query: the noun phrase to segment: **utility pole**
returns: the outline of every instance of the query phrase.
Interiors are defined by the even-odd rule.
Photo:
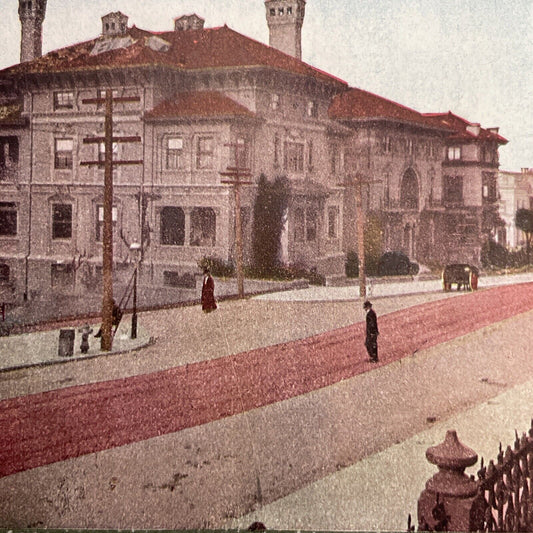
[[[356,213],[357,239],[357,246],[359,273],[359,296],[364,299],[367,295],[366,271],[365,250],[365,232],[366,216],[363,210],[362,193],[362,189],[363,185],[368,185],[381,182],[381,180],[369,180],[358,174],[347,182],[341,184],[341,186],[355,189],[354,190]]]
[[[83,143],[104,144],[105,151],[104,162],[98,161],[86,161],[79,163],[84,166],[96,165],[104,167],[103,233],[102,238],[103,250],[102,261],[103,273],[101,347],[102,351],[110,351],[112,347],[113,301],[113,223],[112,219],[113,197],[113,166],[120,164],[142,164],[144,161],[113,161],[113,144],[117,142],[140,142],[141,138],[137,136],[127,137],[113,137],[113,102],[140,102],[140,97],[113,97],[113,90],[107,89],[104,98],[84,99],[83,104],[105,104],[104,137],[86,138]]]
[[[243,252],[242,227],[241,213],[240,190],[241,185],[245,185],[252,184],[252,181],[241,181],[241,177],[250,177],[251,173],[249,168],[240,167],[239,156],[239,148],[243,146],[242,142],[226,144],[226,146],[235,148],[235,167],[228,166],[226,171],[220,174],[234,179],[222,180],[221,183],[233,185],[235,204],[235,232],[236,254],[236,268],[237,274],[238,296],[241,300],[244,296]]]

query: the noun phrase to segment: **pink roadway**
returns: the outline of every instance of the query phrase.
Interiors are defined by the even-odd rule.
[[[154,373],[64,389],[0,401],[0,477],[48,464],[174,432],[291,398],[338,382],[414,353],[532,309],[533,305],[533,284],[522,284],[486,290],[428,303],[386,315],[379,319],[380,335],[379,339],[380,365],[369,364],[364,346],[364,322],[304,339]]]

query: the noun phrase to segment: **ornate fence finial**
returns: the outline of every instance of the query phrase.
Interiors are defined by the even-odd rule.
[[[465,468],[474,465],[478,459],[476,452],[459,441],[455,430],[448,430],[444,440],[441,444],[428,448],[426,454],[428,461],[436,465],[439,470],[432,478],[427,481],[425,490],[421,494],[418,501],[418,515],[419,529],[423,526],[433,531],[438,531],[444,528],[449,531],[468,531],[480,529],[482,524],[478,523],[479,513],[473,513],[472,510],[478,494],[478,482],[464,473]]]

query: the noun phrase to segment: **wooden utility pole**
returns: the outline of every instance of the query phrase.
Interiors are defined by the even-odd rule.
[[[341,186],[355,189],[354,190],[356,213],[357,239],[357,246],[359,273],[359,296],[364,299],[367,295],[366,271],[365,250],[365,234],[366,216],[363,209],[362,194],[362,189],[363,185],[368,185],[381,182],[381,180],[369,180],[360,175],[355,175],[357,176],[346,183],[341,184]]]
[[[112,212],[113,204],[113,164],[142,164],[142,161],[113,161],[113,144],[120,141],[125,142],[139,142],[141,137],[113,137],[113,102],[135,102],[140,101],[140,97],[113,97],[113,91],[108,89],[104,98],[84,99],[83,104],[98,104],[105,103],[104,137],[88,138],[84,139],[84,143],[104,143],[105,152],[103,165],[104,169],[103,231],[102,237],[103,253],[102,257],[103,277],[102,306],[101,349],[105,351],[110,351],[112,347],[113,303],[113,230]],[[80,164],[84,166],[93,165],[103,166],[101,161],[86,161]]]
[[[241,178],[252,176],[249,168],[241,167],[239,163],[239,148],[243,145],[238,143],[225,144],[235,149],[235,167],[227,167],[226,171],[220,174],[234,179],[222,180],[221,182],[227,184],[233,185],[235,205],[235,233],[236,255],[236,268],[237,274],[238,296],[241,300],[244,296],[243,252],[242,227],[240,193],[240,186],[245,185],[252,184],[252,181],[241,181]]]

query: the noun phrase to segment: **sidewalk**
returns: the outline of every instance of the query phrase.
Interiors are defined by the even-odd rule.
[[[226,523],[224,527],[232,529],[247,529],[254,521],[262,522],[268,529],[281,530],[354,531],[407,531],[408,513],[412,518],[412,524],[417,525],[417,500],[426,483],[438,470],[436,466],[429,463],[424,455],[427,449],[443,442],[447,430],[455,428],[460,441],[478,454],[478,462],[466,471],[466,475],[477,475],[482,456],[485,464],[497,457],[500,442],[504,448],[514,443],[516,429],[520,435],[531,427],[533,396],[533,381],[529,381],[476,406],[433,425],[428,429],[382,451],[369,456],[352,465],[311,484],[252,513]]]
[[[367,278],[367,299],[435,292],[442,292],[442,281],[438,279],[419,279],[415,276],[412,278],[408,278],[398,281],[393,278],[383,278],[379,279]],[[285,301],[338,301],[355,299],[359,297],[358,279],[354,279],[351,285],[326,287],[320,286],[312,286],[305,289],[293,290],[256,296],[255,299]],[[515,283],[520,283],[533,281],[533,273],[525,273],[505,276],[484,276],[479,279],[479,289]],[[449,294],[458,293],[454,289]]]
[[[89,325],[93,332],[88,338],[89,344],[89,349],[87,353],[82,353],[80,348],[81,340],[81,326],[67,326],[63,329],[75,330],[74,348],[72,356],[59,356],[59,342],[60,330],[57,329],[0,337],[0,373],[28,367],[67,363],[74,360],[85,359],[121,353],[139,349],[149,344],[151,339],[148,331],[138,326],[137,339],[131,339],[130,317],[126,316],[120,325],[114,337],[111,351],[101,351],[100,346],[100,339],[93,336],[98,330],[100,323]]]

